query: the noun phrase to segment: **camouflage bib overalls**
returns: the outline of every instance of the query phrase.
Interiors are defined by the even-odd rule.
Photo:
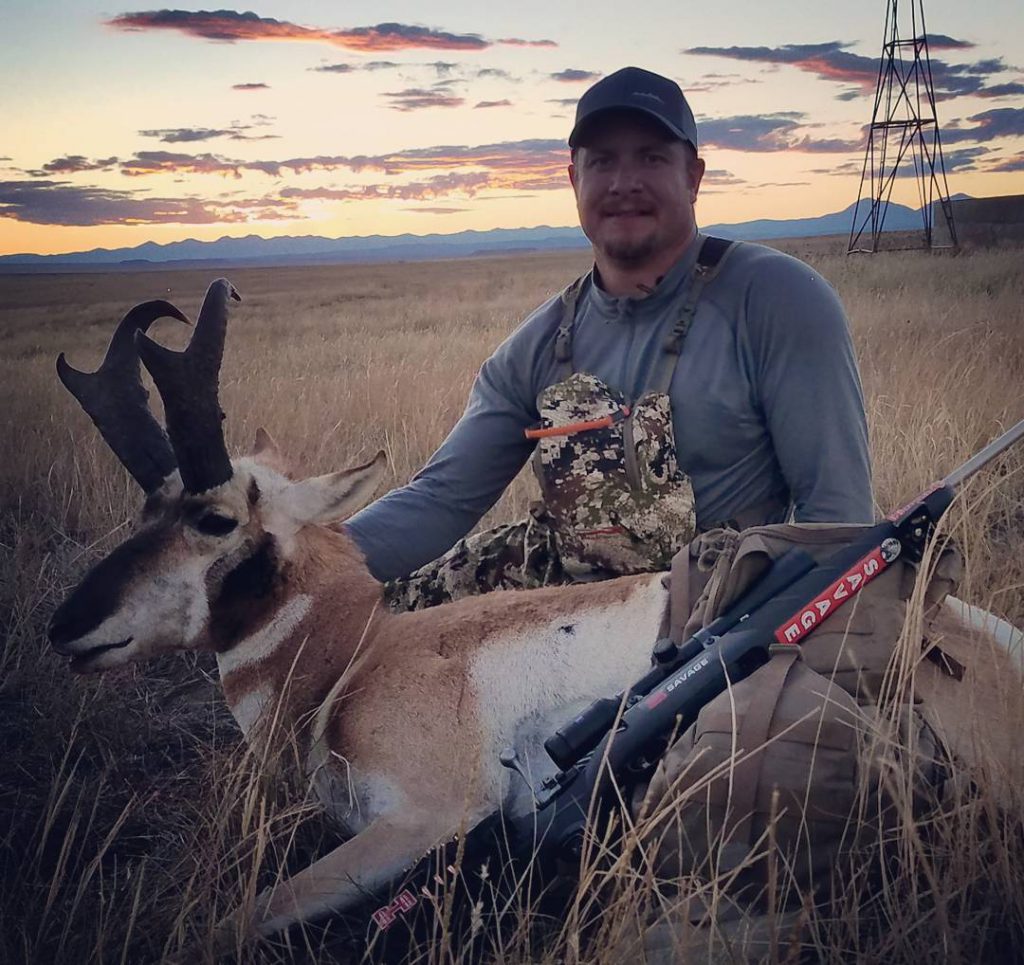
[[[719,269],[732,243],[706,237],[699,251],[684,303],[643,392],[634,402],[590,374],[573,371],[572,342],[577,300],[583,279],[579,279],[562,292],[562,316],[554,347],[559,380],[539,393],[537,404],[541,424],[525,433],[539,442],[532,463],[544,498],[524,521],[507,524],[461,539],[445,555],[407,576],[385,584],[385,599],[395,611],[419,609],[495,589],[530,588],[668,568],[673,553],[696,534],[693,490],[688,477],[678,467],[668,390],[702,291]]]
[[[675,552],[697,534],[692,484],[678,464],[669,391],[679,356],[705,286],[716,273],[730,244],[719,239],[707,238],[700,249],[680,313],[641,395],[633,401],[592,375],[573,370],[572,343],[577,298],[583,279],[579,279],[562,293],[563,317],[555,341],[555,355],[559,368],[559,381],[543,390],[536,401],[542,424],[526,434],[538,440],[532,464],[541,489],[545,510],[556,533],[564,572],[576,579],[597,575],[618,575],[667,569]]]

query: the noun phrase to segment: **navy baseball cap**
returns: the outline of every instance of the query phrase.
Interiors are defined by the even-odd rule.
[[[664,76],[633,66],[619,70],[603,78],[588,89],[578,101],[574,126],[568,140],[569,147],[576,148],[596,117],[611,111],[632,110],[643,113],[655,119],[674,136],[691,144],[696,151],[698,143],[696,125],[693,114],[679,85]]]

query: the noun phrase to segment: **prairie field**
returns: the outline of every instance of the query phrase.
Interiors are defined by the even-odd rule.
[[[81,369],[95,369],[116,321],[137,301],[166,297],[192,317],[210,280],[226,273],[245,299],[233,312],[220,382],[230,451],[244,454],[261,425],[308,475],[364,462],[382,447],[389,457],[388,487],[401,484],[419,468],[459,417],[478,365],[529,311],[588,266],[588,253],[577,251],[426,263],[44,275],[0,275],[0,403],[5,414],[0,465],[0,741],[0,963],[153,962],[202,946],[211,924],[286,870],[295,871],[339,842],[295,777],[269,768],[247,749],[218,691],[213,655],[169,656],[97,677],[74,677],[44,639],[49,615],[88,567],[126,535],[139,492],[53,374],[58,351]],[[848,258],[837,241],[795,241],[779,245],[810,262],[839,290],[850,319],[867,401],[879,516],[908,500],[1024,416],[1024,258],[1019,247],[938,254],[910,251]],[[906,827],[898,866],[887,866],[879,892],[853,880],[826,909],[809,911],[814,960],[851,962],[1024,961],[1024,810],[996,807],[977,781],[949,819],[929,829]],[[947,525],[967,563],[958,596],[1024,626],[1024,448],[1024,443],[973,480],[951,511]],[[541,939],[524,928],[505,944],[468,952],[443,938],[421,953],[428,961],[615,961],[614,942],[572,917]],[[347,961],[353,952],[317,931],[304,943],[266,945],[246,952],[243,961]],[[521,517],[535,491],[523,474],[480,526]],[[164,319],[150,333],[177,348],[187,339],[187,327]],[[623,921],[632,913],[620,900],[614,907]],[[774,945],[772,959],[786,960],[785,948]]]

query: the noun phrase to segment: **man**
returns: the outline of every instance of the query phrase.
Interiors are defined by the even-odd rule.
[[[867,435],[861,387],[844,312],[833,289],[806,264],[772,249],[752,244],[727,245],[699,235],[694,210],[704,172],[693,115],[678,84],[656,74],[630,66],[595,83],[578,102],[568,171],[583,229],[594,247],[594,269],[533,313],[482,366],[463,416],[428,464],[408,485],[383,497],[346,523],[395,608],[416,608],[499,587],[523,587],[665,568],[673,552],[703,530],[726,524],[738,527],[783,520],[869,522],[873,515]],[[527,520],[463,539],[532,455],[545,500]]]

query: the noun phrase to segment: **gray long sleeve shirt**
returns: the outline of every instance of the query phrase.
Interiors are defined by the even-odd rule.
[[[737,246],[702,295],[669,389],[680,466],[692,479],[699,527],[707,528],[773,498],[793,505],[796,521],[871,522],[873,515],[869,453],[862,391],[845,314],[833,288],[809,266],[774,249],[747,243]],[[537,395],[558,379],[554,342],[562,311],[557,295],[538,308],[484,363],[474,384],[466,410],[443,444],[408,485],[391,492],[348,520],[346,526],[366,556],[371,572],[381,581],[406,574],[446,552],[493,505],[530,456],[535,443],[524,438],[524,430],[538,422]],[[682,304],[698,251],[693,243],[647,298],[611,297],[588,276],[580,292],[573,341],[574,369],[593,374],[631,399],[641,396]]]

